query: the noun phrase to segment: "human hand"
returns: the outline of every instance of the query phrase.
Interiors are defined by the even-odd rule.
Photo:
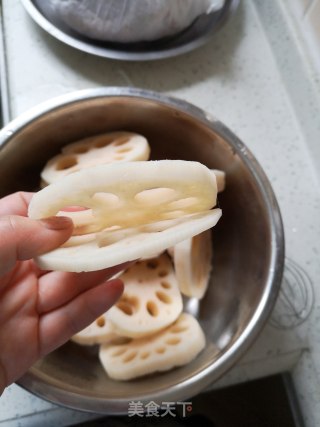
[[[35,221],[26,217],[28,206],[33,194],[20,192],[0,199],[0,395],[6,386],[17,380],[38,359],[63,344],[74,334],[92,322],[115,303],[123,291],[123,283],[118,279],[106,281],[112,276],[123,269],[125,265],[118,266],[100,271],[85,273],[49,272],[40,270],[31,259],[36,256],[53,249],[64,243],[71,235],[73,227],[71,220],[64,217],[54,217],[43,220]]]

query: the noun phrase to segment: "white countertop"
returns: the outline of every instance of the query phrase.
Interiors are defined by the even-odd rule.
[[[100,58],[75,50],[51,37],[36,25],[27,14],[19,0],[2,0],[3,7],[11,112],[12,118],[33,106],[52,97],[76,90],[102,86],[131,86],[154,90],[187,100],[217,117],[235,132],[255,155],[269,177],[279,202],[284,221],[287,257],[295,261],[310,277],[307,296],[314,298],[312,311],[297,312],[302,303],[299,296],[291,302],[291,312],[297,311],[291,320],[286,315],[288,308],[286,297],[295,291],[299,295],[289,270],[286,269],[283,290],[272,317],[256,342],[241,361],[213,387],[217,387],[284,371],[292,371],[307,427],[320,425],[320,330],[319,326],[320,310],[320,217],[319,213],[320,203],[319,175],[316,167],[320,165],[319,147],[320,129],[315,119],[320,110],[320,86],[317,72],[307,54],[301,47],[303,42],[296,39],[293,22],[278,1],[244,0],[237,13],[207,45],[183,56],[154,62],[121,62]],[[0,399],[0,426],[63,426],[93,417],[94,416],[58,407],[33,396],[16,385],[11,385]],[[301,325],[292,326],[293,322],[298,323],[300,314]],[[285,329],[288,321],[291,327]]]

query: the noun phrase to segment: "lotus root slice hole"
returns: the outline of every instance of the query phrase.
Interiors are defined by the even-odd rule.
[[[76,157],[74,156],[66,156],[64,157],[63,157],[58,161],[56,165],[56,169],[57,171],[61,171],[69,169],[77,165],[78,163],[78,161]]]
[[[146,352],[142,352],[140,356],[141,359],[144,360],[146,359],[150,356],[150,352],[144,351]]]
[[[172,301],[170,296],[165,293],[161,291],[157,291],[156,294],[157,298],[162,302],[166,304],[170,304]]]
[[[127,348],[125,347],[118,349],[110,355],[113,357],[117,357],[123,355],[127,350]]]
[[[88,152],[89,151],[89,147],[85,145],[80,145],[82,146],[76,146],[78,147],[71,148],[69,152],[73,153],[74,154],[84,154]]]
[[[105,147],[111,143],[113,142],[113,138],[109,137],[111,136],[107,136],[100,139],[96,142],[94,143],[94,147],[98,149],[104,148]]]
[[[171,287],[171,286],[168,282],[164,281],[161,282],[161,287],[165,289],[170,289]]]
[[[118,204],[120,200],[118,196],[112,193],[102,192],[97,192],[92,195],[92,200],[97,203],[109,206],[114,206]]]
[[[159,347],[155,350],[158,354],[162,354],[165,353],[166,349],[165,347]]]
[[[133,360],[137,355],[137,351],[132,351],[132,352],[125,356],[122,361],[124,362],[122,363],[127,363]]]
[[[161,278],[165,277],[169,274],[168,271],[164,270],[160,270],[162,271],[159,271],[158,276]],[[164,288],[166,287],[164,286],[163,286]],[[170,284],[169,287],[170,289]],[[161,285],[162,287],[162,284]]]
[[[181,341],[181,339],[177,337],[172,337],[174,338],[170,338],[166,340],[166,344],[171,345],[176,345],[180,343]]]
[[[189,328],[186,326],[177,325],[173,327],[170,330],[170,332],[175,334],[176,333],[180,333],[185,331]]]
[[[112,158],[117,161],[124,160],[125,158],[125,156],[120,154],[117,154]]]
[[[96,325],[99,327],[104,327],[105,325],[105,321],[104,317],[100,316],[102,317],[100,317],[97,319],[96,320]]]
[[[147,312],[148,312],[150,316],[154,317],[158,316],[159,312],[157,305],[154,301],[148,301],[146,305]]]
[[[138,310],[139,304],[138,299],[134,297],[129,297],[125,295],[123,295],[120,299],[116,305],[116,307],[120,310],[125,314],[129,316],[131,316]]]
[[[171,202],[176,196],[176,191],[171,188],[151,188],[139,192],[134,196],[134,200],[139,203],[145,205],[152,206],[156,204],[161,204]]]
[[[157,269],[157,268],[159,265],[158,261],[154,259],[150,260],[147,263],[147,268],[154,270]]]
[[[128,146],[118,149],[117,148],[117,153],[121,154],[124,153],[130,152],[132,149],[132,147],[128,145]]]
[[[114,142],[114,145],[117,146],[121,146],[127,143],[130,139],[130,137],[119,137],[121,138],[117,138]]]

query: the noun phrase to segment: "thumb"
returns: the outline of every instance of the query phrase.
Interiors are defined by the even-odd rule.
[[[62,244],[71,236],[73,228],[72,222],[69,218],[63,217],[52,217],[41,220],[33,220],[26,217],[12,215],[0,217],[0,275],[4,274],[14,267],[16,261],[31,259],[36,256],[54,249]]]

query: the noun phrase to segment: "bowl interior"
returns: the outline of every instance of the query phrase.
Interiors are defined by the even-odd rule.
[[[223,371],[214,372],[214,366],[241,337],[265,295],[271,263],[271,244],[272,226],[267,210],[266,201],[252,171],[248,168],[241,155],[219,132],[194,116],[173,106],[150,99],[112,96],[78,100],[46,112],[30,121],[7,139],[0,152],[0,196],[19,190],[36,190],[39,186],[39,173],[48,159],[59,152],[61,146],[85,137],[108,131],[123,130],[137,132],[146,136],[151,146],[151,159],[181,159],[198,161],[210,167],[224,170],[227,175],[226,190],[219,195],[219,204],[223,211],[223,216],[213,231],[213,247],[214,255],[211,282],[208,293],[198,305],[196,301],[186,301],[189,311],[196,315],[205,331],[207,342],[205,350],[190,365],[167,372],[128,382],[118,382],[110,380],[101,368],[95,348],[82,347],[69,342],[40,361],[31,369],[33,390],[41,394],[48,384],[56,390],[67,390],[74,395],[94,400],[126,402],[152,396],[168,396],[167,391],[193,379],[211,365],[211,380],[216,379]],[[114,405],[115,411],[123,411],[123,407]],[[83,402],[78,409],[89,409]],[[106,411],[113,411],[106,405]]]

